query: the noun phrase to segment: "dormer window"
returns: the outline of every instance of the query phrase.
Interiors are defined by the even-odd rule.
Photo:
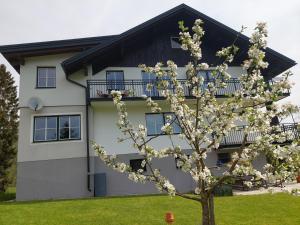
[[[179,37],[171,37],[171,47],[175,49],[181,49],[181,45],[180,42]]]
[[[54,67],[38,67],[37,70],[37,82],[36,87],[39,88],[55,88],[56,86],[56,68]]]

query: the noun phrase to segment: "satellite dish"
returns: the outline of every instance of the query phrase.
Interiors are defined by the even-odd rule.
[[[29,99],[28,103],[28,107],[33,110],[36,111],[40,110],[41,108],[42,110],[43,105],[40,99],[36,97],[33,97]]]

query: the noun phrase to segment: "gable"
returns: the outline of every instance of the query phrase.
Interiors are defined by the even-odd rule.
[[[77,55],[63,62],[62,65],[66,73],[70,74],[87,64],[91,64],[93,69],[94,74],[109,66],[136,66],[141,63],[149,65],[153,65],[157,62],[165,62],[169,59],[173,60],[180,66],[185,65],[190,59],[188,53],[180,49],[171,49],[170,36],[178,36],[179,30],[177,22],[183,20],[188,27],[191,27],[195,19],[199,18],[203,20],[205,33],[202,46],[203,56],[202,60],[213,66],[220,63],[220,59],[215,56],[215,53],[223,47],[231,45],[239,33],[232,29],[197,11],[185,5],[180,5],[142,24],[123,33],[110,42],[96,46]],[[266,59],[270,64],[269,68],[262,72],[268,77],[272,77],[277,75],[296,64],[294,61],[284,56],[273,50],[268,48],[266,51]],[[240,66],[242,62],[246,57],[249,44],[249,38],[243,35],[239,35],[235,44],[241,49],[230,66]]]

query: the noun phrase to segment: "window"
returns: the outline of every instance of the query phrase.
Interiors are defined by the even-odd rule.
[[[107,88],[109,90],[123,90],[125,89],[124,82],[124,72],[122,71],[108,71],[106,72]]]
[[[175,49],[181,49],[181,45],[180,42],[179,37],[171,37],[171,47]]]
[[[202,70],[204,71],[199,71],[198,76],[199,77],[203,77],[204,79],[203,87],[206,88],[207,88],[208,82],[212,82],[214,81],[214,77],[212,75],[212,71],[206,70]]]
[[[173,134],[177,134],[181,133],[181,129],[179,125],[179,123],[174,113],[149,113],[151,114],[146,114],[146,122],[147,132],[148,136],[157,135],[163,134],[161,130],[162,126],[163,126],[167,123],[170,123],[173,128]]]
[[[52,141],[67,140],[78,140],[81,138],[80,123],[80,115],[65,115],[61,116],[42,116],[34,117],[34,128],[33,141],[36,142]]]
[[[218,156],[217,166],[221,166],[221,165],[229,163],[231,160],[231,154],[229,153],[218,153],[217,157]]]
[[[38,67],[37,70],[37,82],[36,87],[39,88],[55,88],[56,86],[56,68],[54,67]]]
[[[60,116],[59,119],[59,138],[60,140],[64,140],[79,139],[80,137],[80,117],[78,116]]]
[[[157,78],[155,74],[153,73],[149,73],[142,71],[142,76],[143,92],[146,96],[150,96],[159,97],[159,92],[157,87],[158,83],[157,81],[166,80],[170,81],[169,82],[169,89],[172,89],[172,84],[171,86],[170,78],[167,76],[162,77],[164,78]],[[150,84],[152,86],[149,90],[146,86]]]
[[[143,89],[144,94],[148,96],[158,96],[158,91],[156,85],[156,75],[153,73],[148,73],[143,71],[142,73]],[[148,91],[147,86],[148,84],[152,85],[152,88],[149,90]]]
[[[132,170],[136,172],[140,169],[144,171],[145,173],[146,171],[146,166],[142,167],[142,163],[144,159],[132,159],[134,160],[130,160],[130,166],[132,169]]]

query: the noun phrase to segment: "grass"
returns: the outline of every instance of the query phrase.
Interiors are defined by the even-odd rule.
[[[200,220],[201,210],[199,205],[195,202],[177,197],[173,198],[166,196],[141,196],[139,197],[122,197],[73,200],[45,201],[27,202],[0,202],[0,224],[3,225],[60,225],[77,225],[81,224],[104,225],[164,225],[164,213],[169,210],[174,212],[176,221],[173,225],[198,225]],[[300,197],[293,196],[286,194],[244,196],[222,197],[217,197],[215,201],[216,209],[217,225],[296,225],[300,224]]]

